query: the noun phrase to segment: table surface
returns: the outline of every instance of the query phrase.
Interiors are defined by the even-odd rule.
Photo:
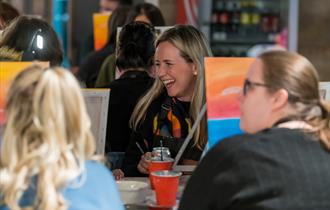
[[[145,200],[141,203],[139,203],[125,204],[125,209],[128,210],[148,210],[148,205],[147,205],[150,201],[151,200],[155,201],[155,192],[149,187],[145,192]],[[177,198],[178,200],[181,198],[184,188],[187,183],[190,176],[188,175],[184,175],[180,177],[179,186],[177,194]],[[148,183],[150,187],[149,178],[150,177],[126,177],[121,180],[134,181],[139,181],[147,183]],[[172,208],[174,209],[173,210],[177,209],[177,206],[176,206]]]

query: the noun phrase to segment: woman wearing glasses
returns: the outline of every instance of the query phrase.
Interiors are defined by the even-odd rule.
[[[238,135],[221,141],[206,155],[192,176],[186,188],[180,204],[180,210],[210,209],[214,210],[227,209],[279,209],[283,210],[296,209],[321,210],[330,209],[330,125],[329,104],[321,100],[319,94],[317,72],[311,63],[305,58],[295,53],[280,51],[275,51],[261,54],[251,66],[247,74],[242,93],[239,97],[241,113],[240,127],[248,134]]]

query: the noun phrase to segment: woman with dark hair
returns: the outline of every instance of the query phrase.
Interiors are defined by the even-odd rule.
[[[319,94],[319,82],[317,72],[313,65],[304,57],[296,53],[281,51],[272,51],[260,55],[250,67],[245,80],[242,91],[238,98],[240,102],[240,126],[247,134],[239,135],[222,140],[207,153],[189,180],[180,203],[179,210],[243,210],[247,209],[262,210],[270,209],[275,210],[330,210],[330,204],[330,107],[329,103],[322,100]]]
[[[134,21],[140,21],[148,23],[154,26],[165,26],[165,22],[161,12],[157,7],[149,3],[141,3],[133,7],[129,13],[127,18],[126,23],[130,23]],[[116,78],[115,72],[116,68],[115,63],[115,54],[111,54],[105,59],[103,63],[95,85],[97,87],[102,87],[107,85]]]
[[[165,25],[165,21],[161,12],[158,7],[154,6],[153,4],[147,3],[142,3],[135,6],[134,6],[130,12],[129,17],[127,20],[128,23],[134,21],[139,21],[146,22],[153,25],[154,26],[163,26]]]
[[[116,63],[120,76],[118,79],[112,82],[106,87],[111,89],[111,95],[109,103],[108,120],[107,128],[106,145],[105,151],[110,154],[109,157],[112,164],[112,169],[120,168],[120,164],[115,163],[114,158],[118,157],[115,152],[120,152],[121,157],[126,150],[129,142],[131,131],[129,127],[129,120],[137,101],[152,84],[154,80],[149,76],[148,71],[153,67],[153,58],[155,50],[154,44],[155,38],[155,32],[153,27],[147,23],[139,22],[133,22],[123,27],[119,37]]]
[[[20,16],[12,22],[4,31],[2,38],[0,41],[0,60],[27,61],[39,60],[40,61],[49,61],[51,66],[58,65],[62,64],[63,54],[60,43],[56,34],[52,27],[45,21],[40,19],[26,16]]]
[[[98,51],[95,51],[89,54],[80,66],[77,76],[80,81],[84,83],[86,87],[91,88],[95,87],[95,83],[103,62],[107,56],[115,52],[116,45],[116,41],[117,27],[123,26],[126,22],[127,16],[130,10],[129,6],[124,5],[116,8],[111,15],[108,24],[109,33],[108,40],[107,44],[103,48]]]

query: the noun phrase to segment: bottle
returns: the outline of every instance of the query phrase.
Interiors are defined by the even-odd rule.
[[[231,17],[231,31],[234,33],[238,33],[240,25],[240,14],[241,16],[240,7],[240,2],[234,2],[233,5],[233,11]]]
[[[273,12],[270,17],[270,21],[269,26],[271,34],[272,33],[278,33],[279,31],[280,26],[280,22],[279,13],[277,12]]]
[[[219,22],[223,27],[223,31],[227,31],[227,28],[229,24],[229,15],[230,15],[228,10],[226,10],[226,4],[227,3],[223,2],[222,7],[220,10],[219,18]]]
[[[226,40],[228,28],[229,18],[229,14],[227,10],[226,9],[226,3],[222,1],[218,1],[217,5],[218,15],[218,23],[216,29],[213,33],[212,37],[214,41],[222,41]]]
[[[269,29],[271,18],[270,20],[270,15],[268,11],[266,9],[262,14],[260,24],[260,28],[262,32],[267,34],[268,33],[270,32],[270,27]]]
[[[258,6],[257,8],[257,3],[254,1],[252,1],[250,5],[251,15],[250,14],[251,22],[251,32],[255,34],[258,33],[258,27],[260,24],[261,15],[260,14]]]
[[[241,35],[246,36],[246,35],[248,32],[249,27],[251,23],[250,20],[249,1],[243,1],[241,4],[241,12],[240,19],[241,31],[240,29]]]

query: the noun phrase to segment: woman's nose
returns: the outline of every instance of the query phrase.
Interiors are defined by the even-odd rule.
[[[237,96],[237,100],[241,103],[243,102],[244,94],[243,95],[243,90],[240,90]]]
[[[166,73],[166,71],[161,65],[155,68],[157,68],[157,72],[156,70],[158,77],[161,77],[165,75]]]

